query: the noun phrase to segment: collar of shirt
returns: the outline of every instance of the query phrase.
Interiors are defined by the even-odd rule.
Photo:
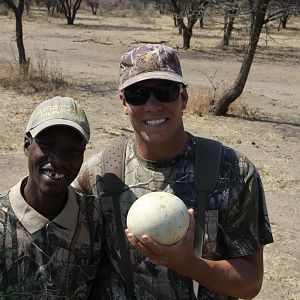
[[[46,226],[49,222],[53,222],[61,226],[70,230],[74,229],[77,223],[78,214],[79,210],[79,206],[76,200],[76,193],[74,189],[70,186],[68,188],[68,197],[67,202],[65,206],[55,219],[51,221],[40,214],[30,206],[26,202],[21,193],[21,183],[27,178],[23,178],[21,181],[10,190],[9,195],[10,202],[13,210],[18,219],[29,233],[32,234]]]

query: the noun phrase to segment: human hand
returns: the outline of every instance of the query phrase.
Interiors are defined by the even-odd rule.
[[[194,211],[193,209],[189,209],[190,220],[188,229],[186,233],[180,241],[175,244],[166,246],[167,245],[162,245],[154,241],[150,236],[146,235],[142,235],[142,243],[137,239],[134,234],[127,229],[125,231],[128,240],[135,249],[155,263],[169,268],[179,273],[184,274],[188,273],[187,269],[192,257],[195,256],[194,251],[194,234],[195,226]]]

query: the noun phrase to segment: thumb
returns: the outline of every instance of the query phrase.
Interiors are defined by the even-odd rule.
[[[189,214],[189,224],[188,229],[186,235],[186,236],[188,239],[193,241],[194,239],[195,224],[194,211],[193,209],[190,209],[188,210]]]

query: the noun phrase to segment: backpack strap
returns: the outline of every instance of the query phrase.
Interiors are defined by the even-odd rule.
[[[120,249],[121,261],[121,269],[122,269],[125,282],[128,299],[132,300],[135,299],[132,269],[127,248],[127,242],[125,237],[121,214],[119,197],[124,189],[124,178],[125,166],[124,168],[127,142],[126,137],[121,137],[115,141],[112,145],[104,149],[103,154],[103,177],[97,176],[96,181],[98,191],[102,190],[104,189],[112,198],[113,209],[117,228],[117,236]]]
[[[207,194],[212,193],[216,185],[218,177],[221,158],[222,148],[222,144],[217,141],[201,137],[197,137],[196,142],[195,167],[195,187],[198,192],[199,218],[199,226],[195,241],[196,244],[197,254],[200,258],[202,255],[202,247],[204,232],[205,220],[206,204],[206,200]]]
[[[222,144],[215,140],[199,137],[197,137],[195,164],[195,185],[197,190],[207,193],[210,193],[214,191],[218,178],[219,171],[221,159],[222,148]]]
[[[222,144],[217,141],[201,137],[197,137],[196,140],[195,167],[195,186],[198,193],[198,220],[200,220],[196,223],[195,240],[195,252],[198,257],[202,257],[202,251],[204,235],[206,205],[207,195],[208,194],[214,191],[218,178],[220,166],[222,150]],[[193,281],[195,294],[198,295],[198,282]]]
[[[127,143],[127,140],[125,136],[122,136],[114,141],[110,146],[106,147],[103,151],[103,155],[102,166],[104,171],[103,174],[107,173],[111,173],[116,175],[118,177],[124,182],[124,175],[125,169],[124,167],[126,151],[125,151]]]

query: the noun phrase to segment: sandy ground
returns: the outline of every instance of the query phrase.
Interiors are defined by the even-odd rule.
[[[257,166],[262,176],[275,243],[265,247],[265,277],[262,291],[255,299],[300,299],[300,252],[299,227],[300,135],[300,112],[299,108],[300,82],[300,21],[292,18],[288,30],[278,32],[273,29],[273,40],[268,39],[268,49],[262,41],[250,73],[246,88],[241,98],[242,103],[247,105],[255,118],[198,116],[188,113],[184,114],[186,129],[194,134],[215,138],[245,153]],[[87,112],[91,124],[92,132],[91,140],[86,153],[86,158],[102,148],[108,141],[121,134],[128,135],[132,134],[128,121],[123,114],[117,96],[118,69],[119,57],[125,51],[142,42],[158,42],[165,41],[169,45],[177,47],[184,74],[191,90],[207,87],[211,87],[207,78],[215,73],[214,83],[218,85],[230,85],[237,75],[241,64],[242,54],[238,51],[222,51],[215,48],[222,35],[222,31],[213,31],[207,26],[206,31],[195,30],[191,49],[187,51],[180,49],[182,42],[169,17],[154,18],[154,24],[142,24],[140,18],[117,18],[98,16],[92,16],[90,12],[83,12],[78,15],[75,26],[67,26],[64,19],[54,18],[41,18],[36,16],[42,12],[33,9],[31,17],[27,17],[24,22],[24,41],[28,56],[33,60],[37,51],[42,51],[53,66],[62,72],[65,79],[72,83],[72,88],[67,94],[78,99]],[[38,94],[21,94],[0,87],[0,106],[1,118],[0,139],[0,166],[2,173],[0,180],[0,191],[7,190],[26,174],[26,161],[22,151],[23,134],[29,115],[34,107],[43,97]],[[0,16],[0,65],[12,60],[13,53],[16,53],[14,19],[8,16]]]

